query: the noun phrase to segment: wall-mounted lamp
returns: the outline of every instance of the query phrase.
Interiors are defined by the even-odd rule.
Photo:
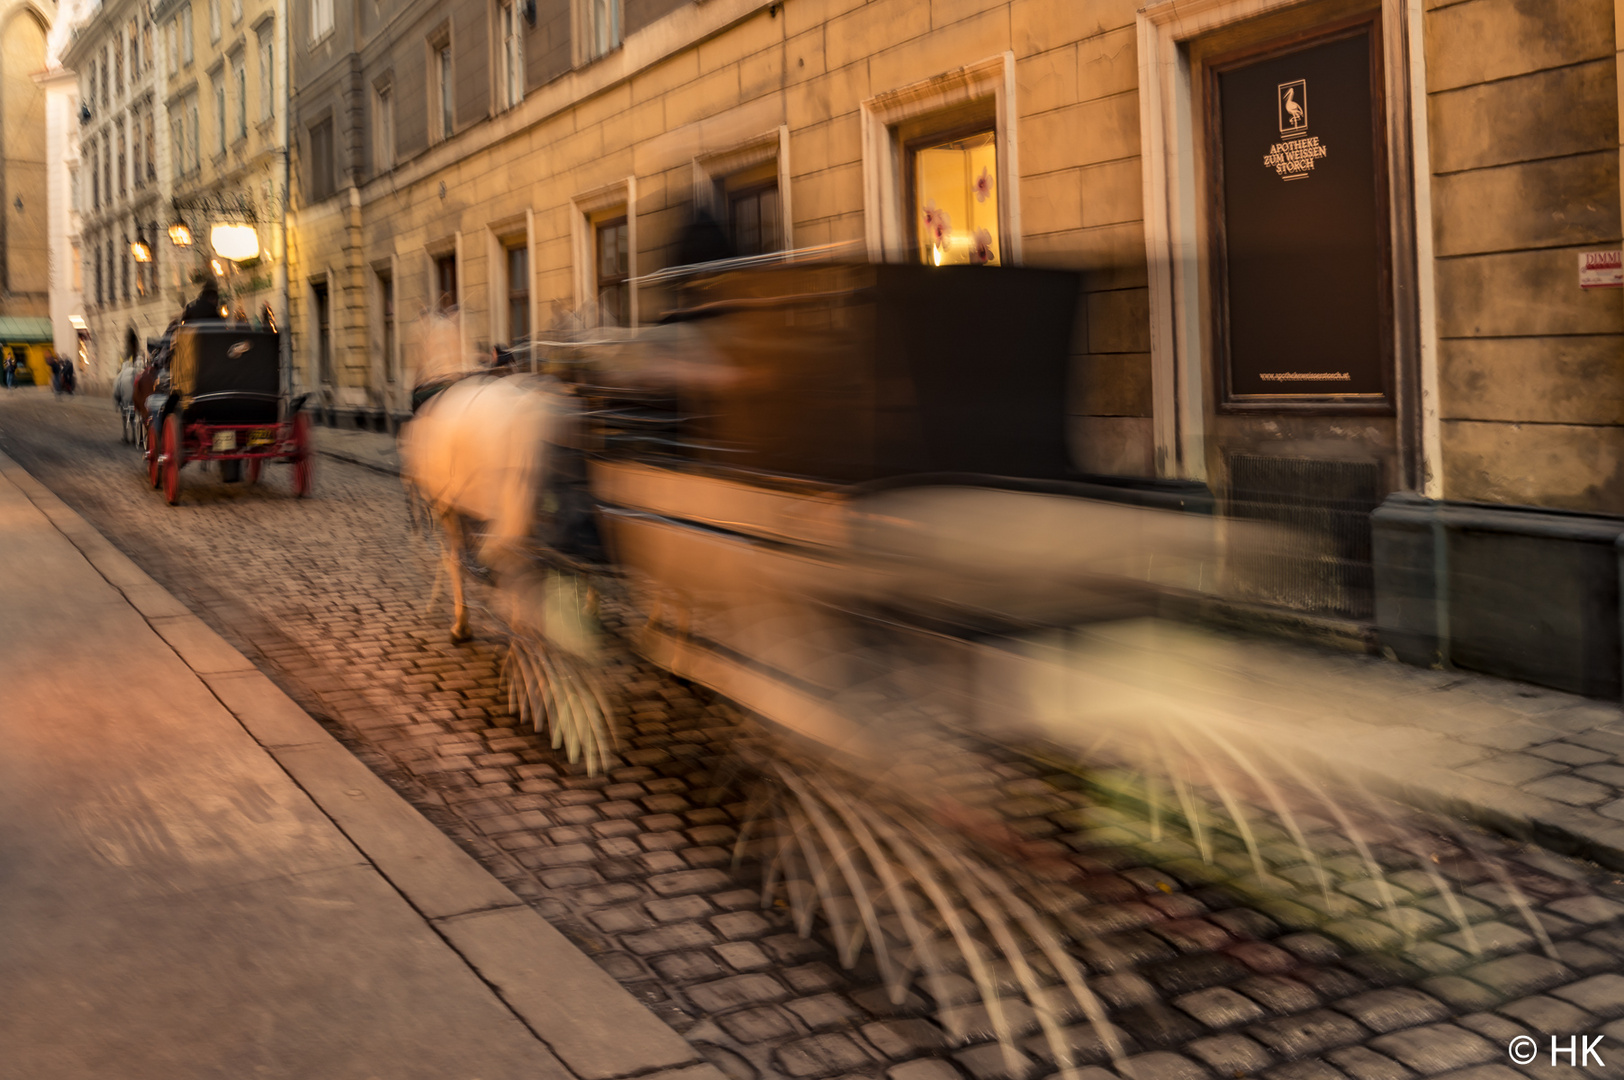
[[[193,240],[191,231],[185,223],[178,220],[168,227],[168,235],[173,245],[180,247],[192,246]]]
[[[210,259],[210,265],[212,270],[216,277],[224,277],[226,273],[226,269],[224,263],[218,258]]]
[[[138,263],[149,263],[153,261],[152,251],[149,245],[139,238],[130,244],[131,257]]]

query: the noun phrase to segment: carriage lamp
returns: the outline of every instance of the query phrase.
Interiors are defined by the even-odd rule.
[[[133,258],[137,263],[151,263],[153,259],[151,247],[142,240],[138,239],[130,243],[130,251]]]
[[[177,221],[168,227],[168,235],[173,245],[180,247],[192,246],[193,241],[192,235],[189,227],[183,222]]]
[[[245,224],[215,224],[210,229],[210,242],[216,254],[222,258],[235,262],[241,262],[257,258],[260,252],[257,232],[253,226]]]

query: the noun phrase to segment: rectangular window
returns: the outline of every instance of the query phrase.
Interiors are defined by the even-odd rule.
[[[194,58],[194,43],[192,10],[189,2],[180,10],[179,29],[181,52],[181,60],[183,65],[188,65],[192,63]]]
[[[261,121],[268,121],[274,117],[275,90],[274,43],[271,34],[267,32],[260,38],[259,49],[259,83],[260,105],[259,113]]]
[[[200,110],[198,99],[194,93],[187,101],[187,121],[188,125],[187,142],[190,157],[188,163],[190,171],[195,172],[200,170],[201,139]]]
[[[586,37],[588,45],[588,59],[600,58],[621,44],[621,18],[622,0],[583,0],[586,6],[588,29]]]
[[[317,333],[316,338],[316,354],[318,376],[321,383],[330,385],[333,381],[333,372],[329,293],[327,282],[312,283],[312,296]]]
[[[728,223],[735,251],[739,256],[757,255],[782,250],[782,234],[780,218],[778,183],[774,180],[768,183],[746,187],[727,193]]]
[[[117,129],[117,188],[120,197],[124,197],[128,191],[127,176],[128,172],[127,138],[124,120],[120,119]]]
[[[114,187],[113,180],[114,158],[110,133],[104,130],[101,142],[101,153],[103,168],[103,188],[107,202],[111,204],[113,200]]]
[[[434,258],[435,273],[436,301],[437,309],[443,312],[453,309],[458,305],[458,287],[456,257],[454,253],[448,253]]]
[[[223,76],[215,76],[212,81],[212,85],[216,118],[216,145],[218,154],[225,155],[228,144],[228,125],[227,121],[228,111],[226,84]]]
[[[505,250],[507,289],[507,338],[510,345],[529,340],[530,330],[529,321],[530,291],[528,249],[524,246],[513,246]]]
[[[376,87],[374,95],[373,152],[374,171],[381,173],[394,167],[395,145],[394,105],[391,85],[387,84]]]
[[[143,71],[150,70],[156,58],[153,49],[153,36],[151,23],[143,16],[140,35],[141,49],[141,54],[144,62]]]
[[[99,146],[93,146],[90,153],[93,196],[92,203],[93,209],[99,210],[101,206],[101,187],[100,180],[101,174]]]
[[[101,103],[104,110],[110,107],[110,95],[109,90],[111,59],[111,47],[103,50],[103,57],[100,68],[101,74]]]
[[[121,289],[123,301],[128,302],[131,298],[131,285],[129,269],[132,260],[129,256],[127,242],[122,248],[115,243],[110,254],[116,261],[120,269]]]
[[[241,21],[243,14],[243,7],[242,0],[231,0],[231,22],[234,25]]]
[[[155,149],[156,145],[155,134],[155,122],[153,110],[149,107],[145,112],[144,119],[145,173],[148,181],[157,181]]]
[[[208,10],[210,41],[215,43],[220,39],[222,30],[221,23],[220,0],[208,0]]]
[[[115,94],[122,96],[124,89],[124,54],[123,43],[117,39],[115,34],[115,41],[110,47],[113,60],[113,68],[114,76],[113,81]]]
[[[600,326],[628,326],[630,321],[630,293],[629,278],[628,225],[625,216],[597,223],[596,228],[596,276]]]
[[[318,42],[332,32],[334,25],[334,13],[333,0],[311,0],[311,41]]]
[[[131,150],[130,157],[132,186],[137,189],[144,187],[145,179],[142,116],[140,110],[135,110],[130,119],[130,136]]]
[[[100,244],[96,244],[93,249],[95,264],[95,291],[96,301],[99,306],[105,302],[103,267]]]
[[[976,264],[997,265],[1000,261],[996,144],[993,130],[980,130],[946,138],[939,136],[908,145],[907,158],[912,206],[911,220],[918,257],[929,265]]]
[[[439,133],[441,139],[449,139],[455,130],[453,65],[450,45],[446,41],[435,48],[435,87],[438,107]]]
[[[178,73],[180,65],[178,28],[177,19],[171,18],[165,25],[164,31],[167,57],[167,68],[169,76],[173,76]]]
[[[74,212],[81,211],[83,202],[80,187],[82,180],[78,166],[72,165],[69,172],[70,180],[69,188],[70,196],[70,210]]]
[[[172,158],[175,178],[179,179],[185,175],[187,157],[185,149],[183,121],[181,115],[176,115],[171,124],[171,134]]]
[[[377,276],[381,319],[382,323],[382,355],[384,379],[389,383],[394,383],[397,377],[395,367],[396,339],[396,320],[394,290],[392,276],[385,272],[379,272]]]
[[[240,55],[232,60],[232,81],[235,94],[235,115],[234,134],[236,139],[243,139],[247,137],[248,112],[245,59]]]
[[[310,182],[311,201],[322,201],[335,193],[333,149],[333,122],[329,117],[310,128],[311,165]]]
[[[503,108],[512,108],[523,101],[524,83],[523,34],[520,14],[514,1],[499,5],[498,20],[500,32],[500,53],[498,69],[500,76],[500,99]]]
[[[142,53],[138,22],[133,19],[128,23],[127,31],[130,79],[133,91],[136,80],[142,72]]]

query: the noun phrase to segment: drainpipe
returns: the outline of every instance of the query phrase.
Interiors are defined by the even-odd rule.
[[[288,209],[291,198],[291,150],[290,146],[291,70],[289,16],[286,0],[277,0],[275,41],[279,54],[276,76],[280,78],[280,95],[277,86],[272,87],[273,107],[276,111],[280,164],[280,190],[275,223],[281,256],[276,265],[274,287],[279,298],[280,340],[281,364],[286,375],[284,392],[291,395],[296,385],[292,362],[292,339],[289,266],[291,254],[288,238]]]

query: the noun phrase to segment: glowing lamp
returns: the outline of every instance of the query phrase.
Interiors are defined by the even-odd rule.
[[[185,223],[178,221],[168,227],[168,235],[174,245],[180,247],[191,246],[193,242],[191,231]]]
[[[213,272],[217,277],[224,277],[226,272],[224,263],[220,259],[216,258],[210,260],[210,265]]]
[[[210,236],[211,244],[216,254],[230,261],[239,262],[250,260],[258,257],[260,249],[256,230],[252,226],[243,224],[219,224],[212,226]]]
[[[153,262],[151,247],[141,240],[131,241],[130,248],[131,254],[134,260],[139,263],[149,263]]]

